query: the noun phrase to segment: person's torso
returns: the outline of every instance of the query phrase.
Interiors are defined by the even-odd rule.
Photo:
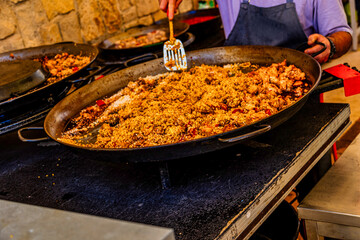
[[[250,4],[248,0],[242,0],[243,3],[241,4],[239,14],[234,26],[225,43],[226,46],[239,45],[259,45],[278,46],[296,49],[300,46],[307,42],[307,37],[300,23],[293,0],[283,0],[285,3],[269,7],[260,7]]]
[[[229,35],[237,19],[240,8],[240,3],[241,5],[242,0],[219,0],[218,3],[223,23],[225,34],[227,38]],[[313,14],[311,10],[314,8],[313,3],[314,0],[294,0],[296,7],[296,11],[298,15],[300,23],[304,31],[307,36],[314,33],[313,18]],[[266,0],[268,1],[260,0],[251,0],[250,4],[258,7],[262,7],[266,8],[275,6],[280,5],[286,3],[286,0]]]

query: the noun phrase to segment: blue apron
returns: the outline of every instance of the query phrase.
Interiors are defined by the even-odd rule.
[[[244,0],[241,4],[239,13],[235,24],[228,38],[225,42],[225,45],[231,46],[232,45],[261,45],[278,46],[291,48],[295,48],[307,41],[307,37],[299,21],[293,0],[287,0],[286,3],[272,7],[266,8],[259,7],[249,4],[249,0]]]

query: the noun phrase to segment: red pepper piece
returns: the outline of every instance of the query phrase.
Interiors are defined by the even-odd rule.
[[[243,110],[238,108],[236,109],[235,109],[231,112],[234,113],[238,112],[243,113]]]
[[[100,106],[105,105],[105,102],[102,100],[97,100],[96,103],[99,107]]]
[[[96,78],[94,79],[97,80],[98,80],[104,77],[104,75],[101,75]]]
[[[226,104],[221,103],[220,106],[220,108],[226,111],[228,110],[228,108]]]
[[[272,115],[271,111],[269,110],[271,109],[266,109],[265,112],[267,115]]]
[[[191,137],[194,137],[197,133],[196,129],[195,128],[191,128],[189,132]]]
[[[72,68],[72,71],[75,72],[79,70],[79,68],[75,66],[75,67]]]

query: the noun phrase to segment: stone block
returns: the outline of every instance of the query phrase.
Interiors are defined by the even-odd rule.
[[[20,2],[27,1],[25,0],[10,0],[11,2],[16,4]]]
[[[193,5],[193,0],[183,0],[181,4],[179,6],[179,11],[180,13],[184,13],[192,10],[194,6]]]
[[[117,0],[99,0],[99,4],[101,8],[102,14],[104,21],[106,27],[109,33],[113,33],[120,29],[122,24],[121,15],[119,10],[119,6],[117,4]]]
[[[145,16],[155,12],[159,10],[159,4],[157,0],[137,0],[136,2],[137,12],[139,17]]]
[[[26,1],[15,5],[14,8],[17,18],[18,27],[20,31],[25,47],[31,47],[41,45],[42,41],[40,33],[40,28],[44,25],[48,24],[48,20],[45,12],[42,5],[41,0],[32,0],[30,1]]]
[[[52,1],[46,0],[42,0],[42,3],[46,12],[48,19],[50,20],[52,19],[59,14],[64,14],[74,10],[74,1],[72,0],[50,0]]]
[[[73,11],[68,14],[64,15],[63,15],[59,18],[58,22],[63,41],[70,41],[78,43],[82,43],[84,41],[83,40],[81,36],[81,30],[79,21],[75,11]]]
[[[155,22],[162,19],[167,18],[167,17],[166,13],[160,10],[152,14],[153,18]]]
[[[79,14],[80,20],[81,32],[85,42],[89,42],[94,40],[100,37],[106,33],[105,26],[102,19],[100,10],[96,0],[77,0],[78,4],[77,5],[77,9]]]
[[[129,1],[131,0],[118,0],[119,6],[121,11],[123,11],[131,7],[132,6],[134,5]]]
[[[8,3],[4,1],[0,1],[0,40],[10,36],[11,35],[15,33],[16,29],[16,24],[15,26],[16,18],[15,14],[14,12]]]
[[[128,29],[133,27],[138,26],[139,22],[138,24],[138,19],[136,19],[134,20],[124,24],[124,29]]]
[[[137,19],[137,11],[135,6],[133,6],[123,11],[122,14],[123,22],[126,23],[130,22],[136,19]]]
[[[140,26],[141,25],[147,26],[153,24],[153,21],[154,23],[152,16],[150,15],[149,15],[139,18],[138,22]]]
[[[57,24],[53,23],[51,23],[51,24],[43,26],[40,29],[40,33],[42,40],[43,43],[46,44],[50,44],[60,42],[62,41],[59,28]]]
[[[12,35],[3,40],[1,40],[0,49],[0,53],[9,51],[23,48],[25,47],[23,43],[21,35],[19,31]]]

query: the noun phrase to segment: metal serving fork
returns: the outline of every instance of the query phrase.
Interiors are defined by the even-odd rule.
[[[185,51],[182,42],[179,40],[174,38],[173,28],[173,24],[172,20],[169,20],[169,24],[170,36],[169,40],[164,43],[163,53],[164,61],[165,68],[170,71],[185,70],[187,67],[187,63]]]

